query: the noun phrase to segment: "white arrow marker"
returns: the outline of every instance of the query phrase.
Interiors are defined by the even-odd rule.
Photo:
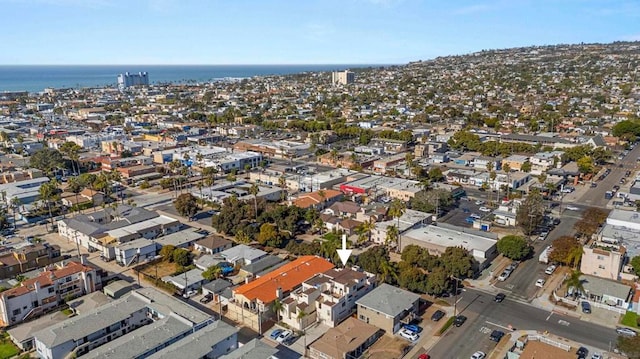
[[[346,266],[346,264],[352,252],[352,250],[348,249],[346,249],[346,238],[347,238],[346,234],[343,234],[342,239],[342,249],[338,249],[337,252],[343,264],[343,266]]]

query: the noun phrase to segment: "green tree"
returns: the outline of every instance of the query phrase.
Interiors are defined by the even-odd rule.
[[[81,147],[74,142],[69,142],[69,141],[62,144],[59,149],[61,153],[71,160],[71,171],[78,173],[80,172],[79,165],[77,162],[79,153],[82,149]],[[77,172],[74,168],[74,164],[76,164]]]
[[[175,251],[176,247],[172,245],[164,245],[161,249],[159,253],[162,256],[163,260],[171,262],[173,261],[173,252]]]
[[[260,227],[260,231],[257,237],[258,242],[264,245],[275,247],[279,247],[281,243],[280,239],[280,235],[275,225],[268,223],[263,223]]]
[[[374,274],[378,273],[382,262],[385,261],[389,261],[389,254],[387,250],[384,246],[375,246],[370,248],[357,256],[357,265],[366,271]]]
[[[377,273],[380,281],[386,283],[392,284],[398,282],[398,276],[397,271],[394,265],[390,261],[386,259],[382,259],[380,263],[379,268],[373,273]]]
[[[473,277],[478,267],[478,264],[469,251],[461,247],[449,247],[440,255],[440,260],[447,274],[451,276],[457,277],[462,279],[466,278]]]
[[[632,267],[635,274],[640,276],[640,256],[634,256],[630,261],[630,263]]]
[[[573,287],[577,290],[584,292],[583,279],[581,278],[582,274],[580,271],[575,270],[570,273],[570,274],[565,281],[565,284],[569,287]]]
[[[526,199],[521,204],[518,208],[516,215],[516,221],[525,234],[529,235],[543,221],[544,215],[544,208],[543,197],[539,190],[534,188],[530,192]]]
[[[594,169],[593,163],[593,159],[589,156],[585,156],[577,160],[577,164],[579,172],[583,174],[593,173]]]
[[[446,272],[444,268],[437,268],[429,274],[427,278],[426,288],[426,292],[432,295],[440,295],[448,290],[449,282],[449,277]]]
[[[428,177],[430,181],[434,182],[438,182],[444,179],[444,177],[442,171],[439,167],[432,167],[428,172]]]
[[[400,251],[401,245],[401,235],[399,223],[400,218],[406,211],[406,204],[397,198],[392,201],[388,211],[388,215],[397,219],[396,232],[397,250]]]
[[[212,281],[221,277],[222,275],[222,269],[219,265],[215,265],[207,268],[207,270],[203,271],[202,276],[205,280]]]
[[[273,312],[277,315],[277,322],[280,322],[280,318],[281,312],[284,307],[283,303],[282,302],[279,298],[276,298],[272,303],[271,308]]]
[[[62,166],[64,162],[62,154],[57,150],[49,148],[43,148],[43,149],[36,151],[30,158],[29,162],[30,166],[41,170],[48,175],[52,174],[54,170]]]
[[[531,247],[528,243],[526,239],[520,236],[513,235],[509,235],[500,239],[497,243],[497,248],[498,252],[502,254],[506,257],[515,260],[521,260],[526,258],[531,252]]]
[[[52,204],[54,202],[58,199],[58,183],[54,180],[47,183],[43,183],[38,190],[39,194],[39,199],[45,202],[48,209],[49,215],[49,223],[52,223],[53,219]],[[47,229],[48,230],[47,226],[45,226]]]
[[[182,248],[178,248],[173,251],[172,255],[173,261],[174,262],[179,265],[185,267],[191,264],[191,255],[189,251],[185,249]]]
[[[177,212],[182,216],[188,217],[190,219],[197,213],[198,209],[197,201],[195,197],[190,193],[184,193],[180,195],[175,201],[174,206]]]
[[[564,265],[569,265],[573,262],[572,258],[575,254],[571,253],[578,250],[582,251],[582,247],[579,241],[575,237],[567,236],[561,236],[553,241],[552,246],[553,250],[551,252],[549,256],[549,261],[560,263]]]
[[[426,293],[427,283],[428,279],[426,274],[419,268],[409,265],[405,263],[401,263],[400,269],[397,281],[399,286],[403,287],[410,291],[418,293]]]
[[[399,235],[398,230],[398,229],[395,225],[391,225],[386,228],[386,233],[385,244],[389,245],[390,243],[394,243],[397,245]]]

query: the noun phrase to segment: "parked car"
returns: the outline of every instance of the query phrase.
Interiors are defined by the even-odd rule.
[[[481,217],[480,215],[473,213],[475,214],[472,214],[468,217],[476,219],[480,219]]]
[[[637,334],[637,332],[631,329],[622,327],[618,327],[617,329],[616,327],[616,331],[619,335],[626,336],[636,336]]]
[[[418,334],[405,328],[403,328],[399,331],[399,335],[402,337],[411,341],[415,341],[418,340],[419,336]]]
[[[211,302],[213,299],[213,294],[209,293],[208,293],[200,299],[200,303],[206,304],[207,303]]]
[[[578,359],[586,359],[587,356],[589,351],[588,350],[588,349],[584,347],[580,347],[577,351],[576,353]]]
[[[536,287],[538,287],[542,288],[546,282],[545,279],[538,279],[535,283]]]
[[[415,333],[419,333],[421,332],[421,328],[418,326],[414,324],[409,324],[402,326],[406,329]]]
[[[557,267],[555,265],[552,265],[548,266],[545,270],[545,274],[549,275],[553,274]]]
[[[486,355],[484,352],[480,351],[476,351],[475,353],[471,355],[470,359],[483,359],[487,356]]]
[[[548,236],[548,232],[546,231],[543,232],[542,231],[538,237],[538,240],[544,241],[547,237]]]
[[[292,331],[288,330],[283,330],[276,338],[276,342],[281,343],[282,343],[286,340],[291,336],[293,335]]]
[[[495,342],[499,342],[505,334],[505,333],[499,330],[495,330],[491,333],[490,337],[490,341],[491,340]]]
[[[566,210],[577,211],[579,210],[579,208],[574,206],[569,205],[569,206],[566,207]]]
[[[591,312],[591,307],[590,303],[586,301],[582,301],[581,304],[582,312],[588,314],[592,313]]]
[[[505,299],[506,295],[503,293],[499,293],[494,297],[494,301],[498,303],[500,303]]]
[[[515,270],[518,267],[519,263],[518,261],[513,261],[513,262],[509,264],[506,268],[506,270],[511,271]]]
[[[591,189],[592,188],[596,188],[597,187],[597,183],[593,182],[590,184]]]
[[[454,321],[454,325],[457,327],[459,327],[465,323],[467,319],[467,317],[463,315],[457,315]]]
[[[504,270],[497,279],[500,281],[504,281],[510,276],[511,272],[512,271]]]
[[[420,354],[418,358],[419,359],[431,359],[430,355],[426,353],[422,353],[424,354]]]
[[[592,359],[603,359],[603,355],[599,353],[594,353],[591,358]]]
[[[440,310],[436,310],[431,317],[431,320],[434,321],[438,321],[444,317],[446,313]]]
[[[282,333],[283,329],[276,329],[272,331],[270,335],[270,338],[274,340]]]
[[[184,299],[185,298],[189,298],[197,294],[197,291],[193,290],[190,290],[186,292],[183,294]]]
[[[476,205],[481,205],[485,204],[485,201],[481,200],[478,200],[476,201],[475,202]]]
[[[486,207],[481,207],[480,206],[479,211],[484,212],[491,212],[491,209]]]

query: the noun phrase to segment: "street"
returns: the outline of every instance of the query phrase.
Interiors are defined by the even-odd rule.
[[[508,297],[501,303],[493,302],[493,295],[467,288],[460,297],[457,306],[459,314],[467,316],[468,320],[459,328],[452,326],[442,337],[435,346],[428,351],[432,358],[444,358],[449,359],[462,358],[466,359],[477,350],[481,350],[488,354],[496,346],[489,338],[491,331],[498,329],[506,333],[510,332],[509,325],[516,329],[544,331],[548,331],[554,334],[600,350],[608,350],[616,343],[617,337],[615,330],[584,321],[571,317],[560,315],[512,300]]]

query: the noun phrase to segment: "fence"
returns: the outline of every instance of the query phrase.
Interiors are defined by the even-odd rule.
[[[537,335],[528,335],[528,340],[536,340],[549,345],[559,348],[568,352],[571,350],[571,346],[567,344],[561,343],[557,341],[555,341],[545,336]]]

